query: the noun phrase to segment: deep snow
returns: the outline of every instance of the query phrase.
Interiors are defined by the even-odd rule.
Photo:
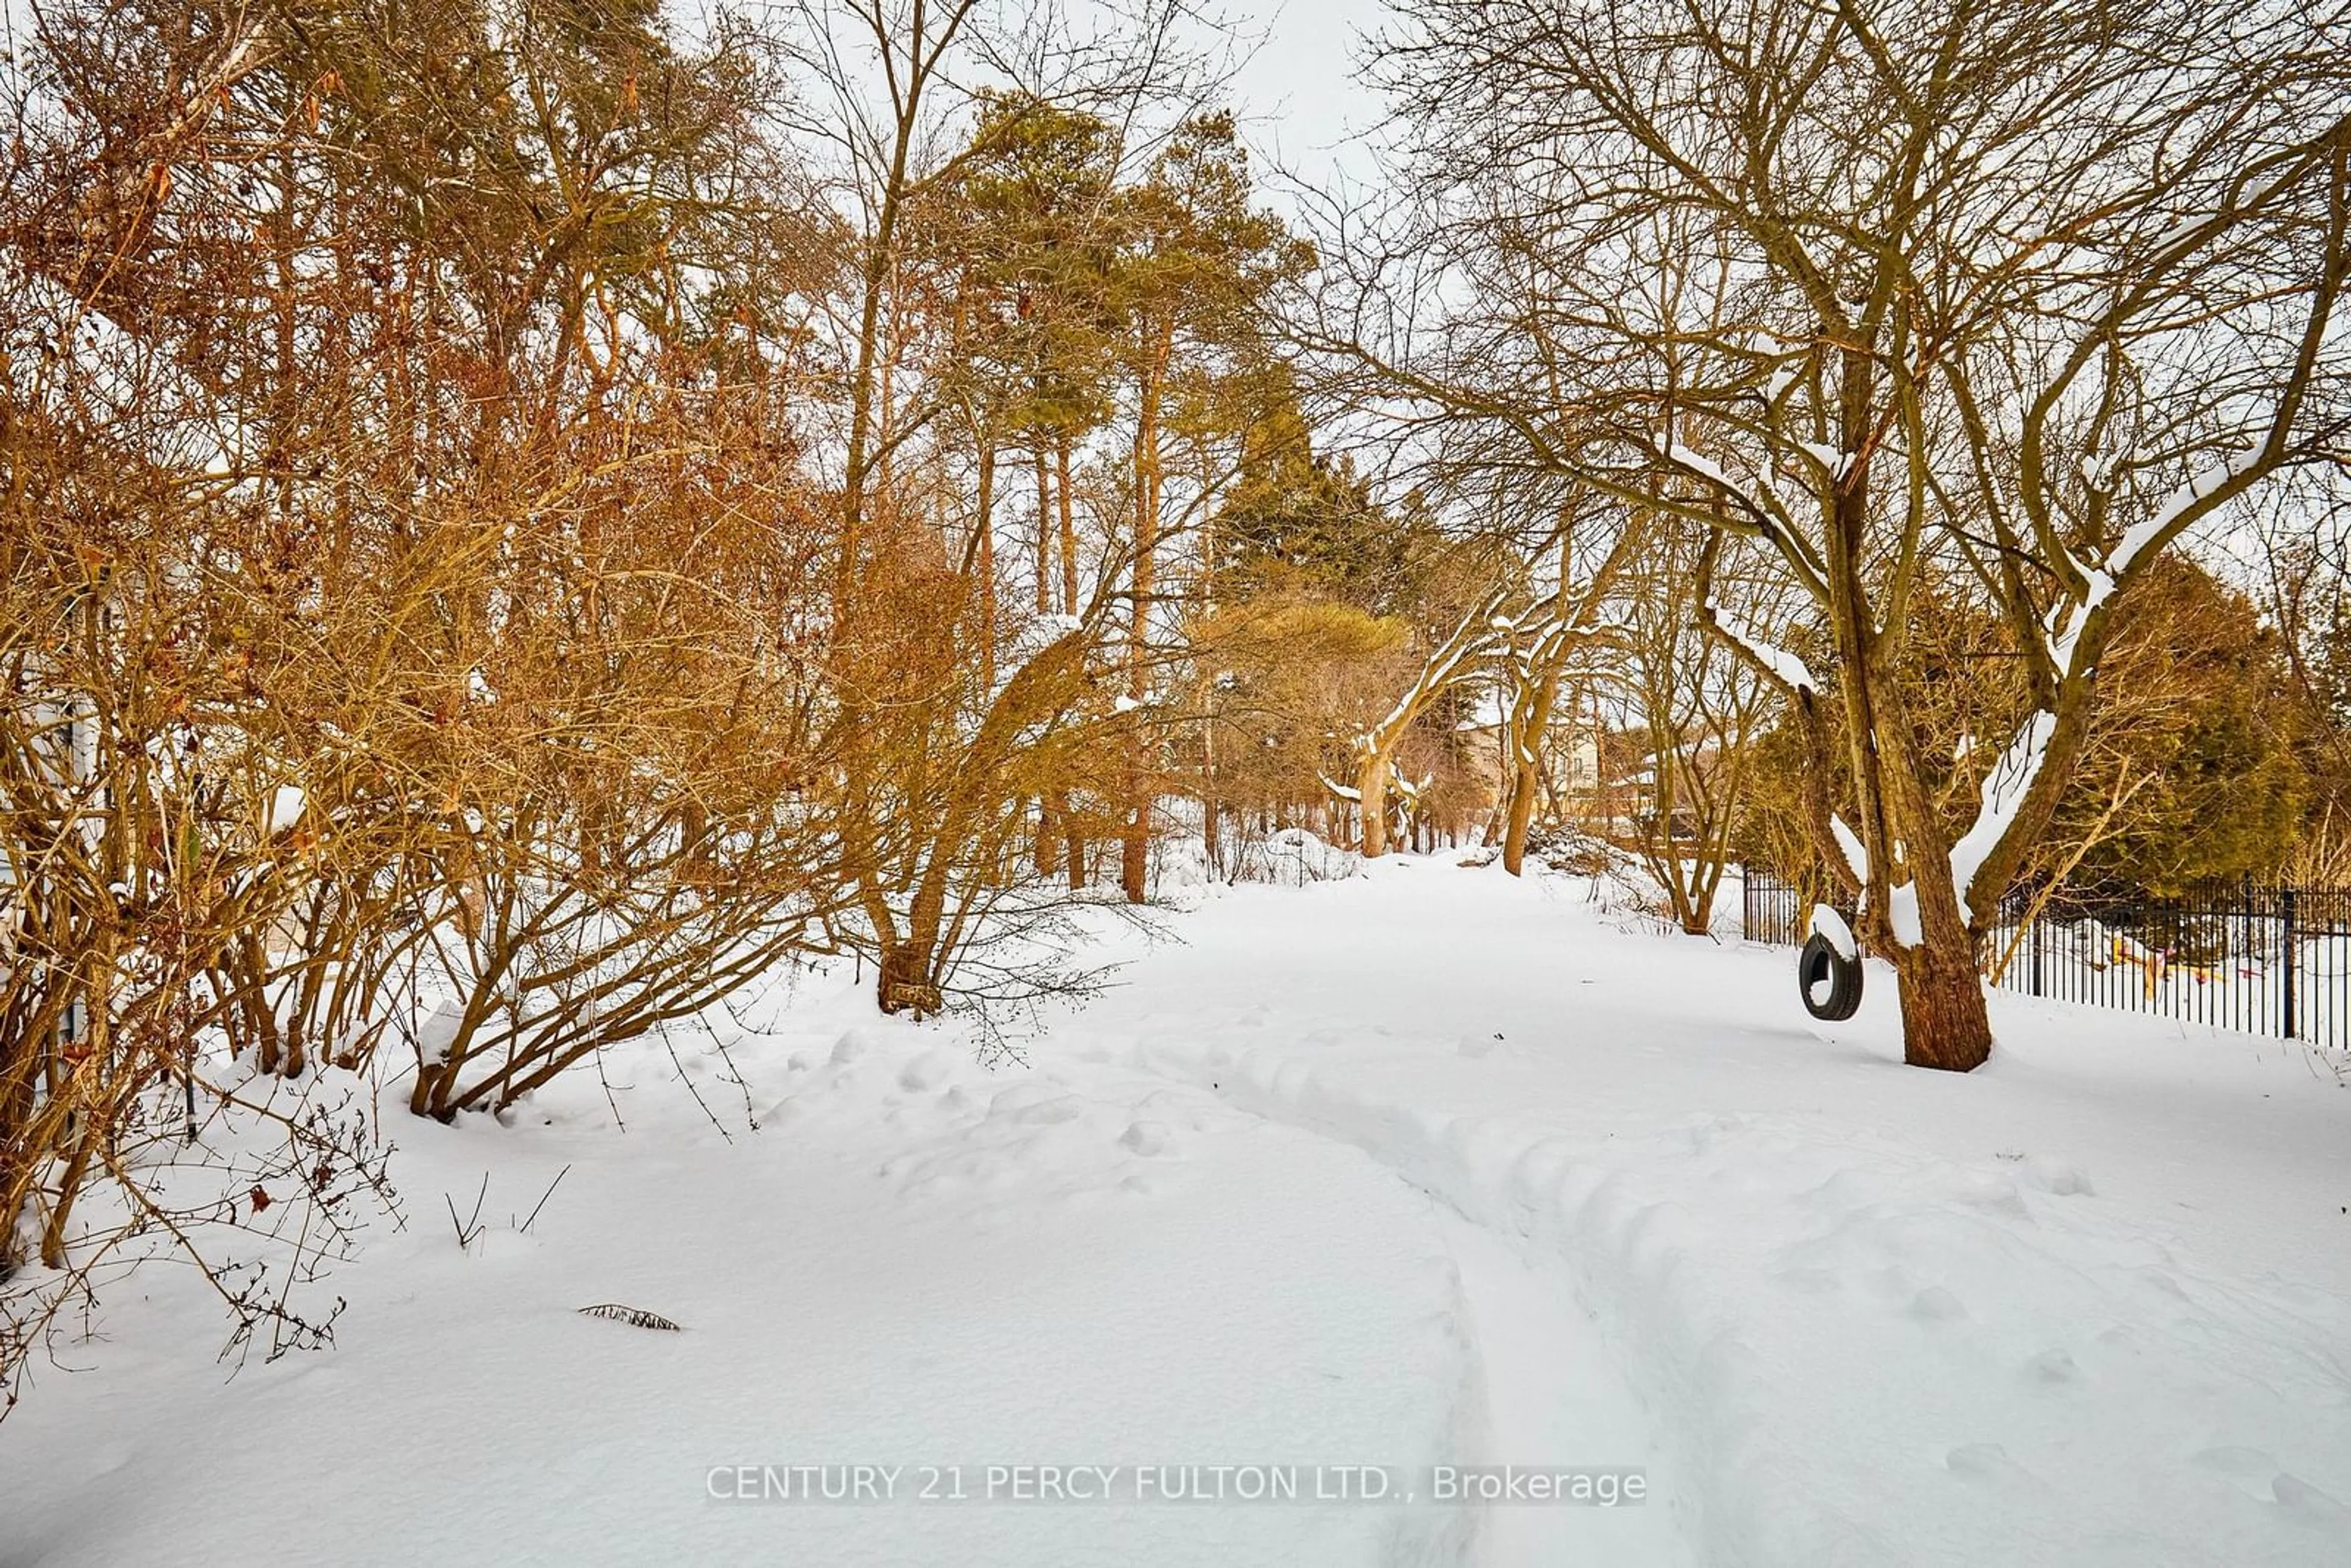
[[[2351,1097],[2327,1061],[2278,1041],[1996,995],[1996,1059],[1966,1078],[1902,1069],[1887,972],[1848,1025],[1805,1019],[1787,951],[1660,934],[1595,902],[1588,883],[1395,857],[1340,883],[1225,891],[1170,925],[1181,941],[1134,951],[1123,985],[1027,1043],[1028,1065],[982,1069],[957,1027],[876,1022],[843,972],[807,985],[766,1032],[732,1041],[756,1132],[719,1057],[679,1047],[733,1137],[710,1127],[653,1048],[614,1063],[622,1133],[593,1081],[544,1097],[517,1126],[393,1124],[407,1218],[331,1281],[350,1301],[334,1351],[252,1364],[225,1385],[214,1324],[187,1280],[159,1266],[110,1295],[88,1373],[47,1370],[0,1433],[0,1562],[1494,1563],[1862,1564],[2343,1563],[2351,1547]],[[1021,1465],[1390,1467],[1397,1494],[1375,1503],[914,1500],[921,1467]],[[1642,1469],[1645,1506],[1461,1509],[1422,1497],[1434,1464]],[[717,1467],[904,1465],[891,1502],[714,1501]],[[601,1301],[651,1309],[685,1325],[674,1335],[575,1315]],[[486,1233],[461,1252],[442,1204],[467,1207],[487,1170]],[[572,1165],[528,1236],[516,1221]]]

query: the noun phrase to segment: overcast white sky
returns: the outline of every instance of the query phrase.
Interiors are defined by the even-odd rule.
[[[1381,27],[1387,11],[1381,0],[1265,0],[1261,5],[1234,5],[1230,14],[1237,22],[1265,36],[1263,46],[1243,68],[1234,85],[1237,108],[1248,124],[1250,143],[1270,160],[1296,172],[1319,176],[1335,166],[1361,170],[1362,161],[1343,158],[1355,135],[1374,124],[1381,110],[1378,100],[1353,79],[1363,34]]]

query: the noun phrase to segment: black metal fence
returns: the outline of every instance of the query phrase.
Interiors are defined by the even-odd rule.
[[[1813,899],[1802,889],[1766,869],[1750,863],[1741,866],[1742,898],[1741,935],[1749,942],[1800,946],[1807,936],[1808,908]]]
[[[2001,989],[2310,1041],[2334,1050],[2351,1046],[2351,889],[2272,885],[2247,881],[2159,899],[2145,893],[2017,890],[2003,900],[1993,926],[1984,934],[1983,962],[1988,977]],[[1796,946],[1806,936],[1811,899],[1805,891],[1761,867],[1743,867],[1742,933],[1748,940]]]

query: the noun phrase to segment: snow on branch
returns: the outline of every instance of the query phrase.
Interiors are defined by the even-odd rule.
[[[2128,574],[2152,547],[2158,547],[2179,518],[2190,508],[2262,463],[2269,445],[2265,436],[2222,461],[2209,465],[2176,491],[2149,517],[2130,528],[2107,559],[2106,574],[2117,579]]]
[[[1513,623],[1499,615],[1504,596],[1498,591],[1466,615],[1451,635],[1431,655],[1418,677],[1383,719],[1355,740],[1357,749],[1369,753],[1379,749],[1381,740],[1412,721],[1433,693],[1451,684],[1466,665],[1489,655],[1494,649],[1506,644]]]
[[[1831,445],[1807,440],[1794,442],[1795,446],[1825,472],[1832,483],[1841,483],[1850,468],[1854,455]]]
[[[1789,521],[1775,487],[1768,492],[1773,505],[1767,506],[1718,465],[1691,448],[1677,444],[1668,444],[1666,455],[1674,462],[1719,486],[1756,517],[1769,518],[1776,524],[1784,524]]]
[[[1906,948],[1916,948],[1923,945],[1922,919],[1919,909],[1917,882],[1914,879],[1890,887],[1888,894],[1888,926],[1896,944]]]
[[[1820,691],[1820,685],[1801,658],[1756,634],[1750,627],[1710,605],[1706,612],[1714,626],[1755,662],[1792,691]]]
[[[2046,623],[2045,644],[2051,662],[2061,679],[2083,674],[2073,667],[2080,639],[2093,614],[2112,597],[2119,582],[2148,561],[2189,511],[2264,461],[2268,442],[2262,438],[2203,468],[2168,496],[2149,516],[2129,528],[2101,567],[2068,560],[2086,584],[2079,598],[2063,598],[2052,609]]]
[[[1979,808],[1974,821],[1950,852],[1950,868],[1963,919],[1972,921],[1970,900],[1979,871],[2009,830],[2039,773],[2056,727],[2056,715],[2045,709],[2034,712],[1986,776],[1981,785]]]
[[[2103,569],[2076,567],[2088,585],[2085,594],[2078,601],[2066,599],[2053,607],[2047,624],[2044,641],[2051,663],[2060,679],[2074,675],[2074,661],[2081,636],[2093,612],[2113,594],[2116,585],[2114,577]]]
[[[1833,813],[1829,821],[1832,834],[1856,883],[1866,888],[1869,877],[1869,858],[1866,848],[1851,828],[1838,816]]]

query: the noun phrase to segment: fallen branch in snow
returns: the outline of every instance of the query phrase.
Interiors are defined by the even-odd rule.
[[[623,1322],[634,1327],[669,1332],[682,1332],[682,1325],[653,1312],[616,1303],[601,1303],[575,1310],[579,1314]]]

